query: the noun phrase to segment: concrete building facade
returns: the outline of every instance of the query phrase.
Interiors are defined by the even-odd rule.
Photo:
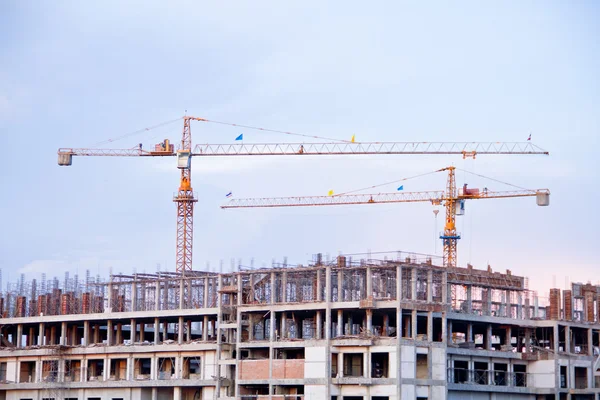
[[[279,267],[222,273],[207,272],[117,275],[82,290],[53,287],[26,296],[7,293],[0,300],[3,317],[0,321],[0,400],[49,399],[113,400],[172,399],[329,399],[333,400],[450,399],[579,399],[600,400],[600,334],[599,311],[600,286],[573,284],[570,291],[551,290],[549,305],[541,305],[537,296],[525,288],[525,278],[504,273],[468,268],[444,268],[416,258],[352,262],[341,255],[333,262],[323,262],[320,256],[309,266]]]

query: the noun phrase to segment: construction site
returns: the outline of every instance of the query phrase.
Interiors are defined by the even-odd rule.
[[[211,121],[185,116],[181,145],[177,151],[167,139],[148,152],[141,145],[128,149],[58,149],[59,166],[71,166],[74,156],[176,157],[181,177],[174,201],[177,207],[177,245],[174,272],[115,274],[92,277],[88,271],[84,279],[66,274],[64,279],[25,279],[6,283],[0,297],[0,400],[194,400],[198,399],[287,400],[422,400],[427,399],[600,400],[600,285],[573,282],[568,290],[553,288],[541,295],[528,289],[527,279],[507,269],[497,270],[458,264],[456,217],[463,213],[465,200],[534,197],[538,206],[549,206],[549,189],[498,191],[457,186],[454,166],[434,171],[448,174],[444,190],[432,191],[231,200],[222,208],[318,206],[384,203],[427,202],[445,209],[442,257],[403,252],[368,254],[341,254],[332,258],[317,253],[306,265],[273,262],[270,268],[233,265],[228,271],[202,271],[192,267],[194,193],[191,178],[192,157],[235,156],[401,155],[450,154],[471,158],[482,155],[548,155],[532,143],[448,143],[354,143],[354,139],[338,143],[191,145],[190,121]]]

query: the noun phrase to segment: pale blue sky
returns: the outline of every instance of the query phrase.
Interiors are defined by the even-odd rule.
[[[174,270],[175,236],[175,207],[171,198],[179,183],[174,159],[75,158],[72,168],[57,167],[55,154],[58,147],[86,147],[187,113],[206,118],[345,139],[356,133],[358,141],[523,141],[533,131],[533,142],[551,152],[551,157],[491,156],[464,161],[456,157],[403,157],[243,158],[194,160],[193,186],[199,197],[196,210],[194,266],[198,269],[234,258],[260,266],[287,256],[290,263],[305,263],[316,252],[332,254],[401,250],[433,254],[435,233],[442,229],[442,213],[435,228],[431,205],[421,204],[226,211],[218,208],[229,190],[237,197],[325,194],[330,188],[340,192],[454,165],[525,187],[552,189],[551,208],[536,207],[534,199],[472,201],[458,226],[464,237],[459,246],[459,263],[504,270],[531,277],[531,286],[545,293],[555,275],[557,282],[600,280],[597,248],[599,180],[600,41],[600,8],[595,1],[421,2],[294,2],[75,2],[4,1],[0,6],[0,128],[3,152],[0,163],[2,225],[0,247],[0,263],[5,281],[24,271],[31,277],[41,272],[61,277],[65,271],[98,273],[139,271]],[[248,142],[294,141],[298,138],[198,123],[192,124],[194,142],[230,142],[241,132]],[[150,146],[165,137],[180,138],[181,122],[115,142],[114,147]],[[405,190],[444,189],[445,175],[405,183]],[[502,190],[509,188],[469,177],[468,184]]]

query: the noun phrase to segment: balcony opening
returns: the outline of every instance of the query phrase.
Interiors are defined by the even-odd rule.
[[[372,396],[371,399],[374,400],[389,400],[389,396]]]
[[[19,383],[28,383],[35,382],[36,372],[36,361],[30,361],[28,362],[20,362],[20,376]]]
[[[513,366],[513,374],[514,378],[513,385],[519,387],[526,387],[527,385],[527,365],[516,364],[514,365]]]
[[[371,353],[371,378],[388,378],[389,360],[389,353]]]
[[[497,386],[507,386],[508,384],[508,364],[502,363],[494,363],[493,366],[493,374],[494,384]]]
[[[201,379],[201,361],[200,357],[184,357],[183,360],[182,379]]]
[[[123,380],[127,380],[127,359],[110,359],[110,369],[109,380],[116,380],[114,381]]]
[[[151,358],[136,358],[134,361],[134,380],[147,380],[151,379]]]
[[[360,377],[364,376],[363,369],[364,368],[363,363],[364,358],[363,353],[343,353],[344,372],[344,376],[353,377]]]
[[[269,349],[267,348],[249,348],[249,349],[242,351],[241,355],[243,360],[254,360],[269,359]]]
[[[427,331],[427,322],[428,318],[427,315],[421,316],[417,315],[417,335],[416,340],[424,341],[428,341],[429,339],[427,336],[428,332]]]
[[[304,385],[275,385],[274,388],[274,394],[273,398],[278,399],[280,398],[286,400],[302,400],[304,397]]]
[[[338,377],[339,373],[338,366],[338,353],[331,353],[331,377],[334,378]]]
[[[81,375],[81,360],[65,360],[64,381],[67,382],[79,382]]]
[[[560,387],[563,388],[567,388],[568,386],[568,382],[567,367],[565,366],[560,366]]]
[[[58,360],[50,360],[42,362],[42,382],[54,382],[58,381]]]
[[[162,358],[158,358],[158,376],[157,376],[159,380],[169,380],[175,378],[175,358],[167,357]]]
[[[283,348],[281,349],[277,349],[275,353],[275,359],[305,359],[305,349],[303,348]]]
[[[453,371],[453,382],[456,383],[466,383],[468,380],[468,361],[454,360]]]
[[[88,381],[103,381],[104,371],[104,360],[95,360],[91,359],[93,360],[88,360],[87,366],[88,376],[87,375]]]
[[[7,363],[5,362],[0,362],[0,382],[5,382],[7,377]]]
[[[428,354],[417,354],[416,357],[416,379],[428,379],[429,375],[428,360]]]
[[[487,385],[488,383],[488,363],[486,362],[474,362],[473,381],[476,384],[483,385]]]
[[[240,396],[241,400],[256,400],[260,396],[269,396],[269,385],[241,385],[239,388],[240,392]]]
[[[586,389],[588,386],[588,368],[582,367],[575,367],[574,369],[575,385],[575,389]]]

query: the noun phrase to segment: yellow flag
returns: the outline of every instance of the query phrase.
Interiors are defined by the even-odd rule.
[[[352,135],[351,140],[352,143],[356,142],[355,141],[355,135]]]
[[[333,190],[329,190],[328,195],[329,196],[333,196],[334,192]]]

